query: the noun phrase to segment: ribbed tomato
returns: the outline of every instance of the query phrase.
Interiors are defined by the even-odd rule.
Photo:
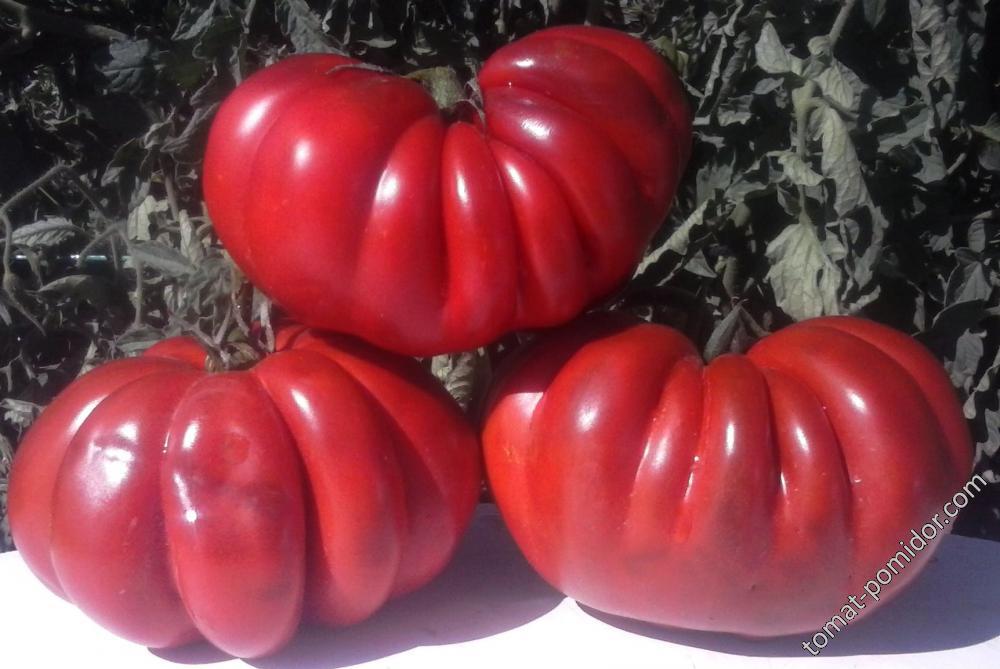
[[[398,353],[425,355],[472,349],[512,330],[563,323],[627,278],[667,211],[690,148],[691,128],[684,93],[663,59],[638,40],[609,29],[575,26],[543,30],[498,50],[478,73],[483,114],[448,119],[421,85],[335,55],[304,55],[288,58],[250,77],[223,103],[210,131],[203,176],[205,201],[221,240],[252,281],[302,323],[357,335]]]
[[[481,481],[475,432],[446,392],[416,362],[382,353],[358,341],[297,330],[285,333],[282,349],[247,371],[212,373],[204,371],[205,351],[188,338],[165,340],[140,357],[107,363],[80,378],[59,395],[31,427],[15,455],[9,493],[10,523],[15,542],[26,563],[46,585],[118,635],[151,647],[172,646],[203,638],[235,656],[251,657],[269,653],[287,641],[303,618],[331,625],[349,624],[368,617],[388,599],[422,586],[445,566],[473,510]]]
[[[506,522],[530,562],[556,587],[581,602],[606,612],[676,627],[767,636],[817,630],[892,559],[911,536],[938,512],[967,481],[972,459],[970,437],[951,384],[936,360],[914,340],[881,325],[850,317],[807,320],[763,339],[745,355],[723,355],[705,366],[693,345],[675,330],[622,316],[599,316],[544,338],[516,357],[491,397],[483,433],[487,474]],[[869,597],[862,616],[896,594],[920,571],[937,544],[931,544],[893,577],[879,602]]]

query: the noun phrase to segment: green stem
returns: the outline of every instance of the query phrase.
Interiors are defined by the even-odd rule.
[[[423,85],[441,110],[447,112],[453,109],[461,102],[467,99],[461,81],[453,68],[444,66],[423,69],[412,72],[407,77]]]
[[[841,35],[848,19],[858,0],[846,0],[838,14],[828,36],[830,44],[831,52]]]

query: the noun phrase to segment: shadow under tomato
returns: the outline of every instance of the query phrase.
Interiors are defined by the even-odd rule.
[[[541,580],[526,562],[505,529],[495,506],[481,505],[452,562],[440,576],[421,590],[389,603],[368,620],[353,626],[335,630],[309,626],[303,627],[288,645],[273,655],[245,662],[261,669],[303,669],[336,667],[361,663],[396,654],[415,647],[453,644],[491,636],[523,625],[543,615],[558,605],[564,597]],[[233,659],[205,642],[180,648],[151,650],[153,654],[178,664],[209,664]]]
[[[1000,574],[996,569],[1000,548],[997,543],[984,540],[949,536],[923,572],[908,589],[867,618],[848,625],[830,639],[820,656],[884,655],[929,652],[972,646],[1000,637]],[[809,653],[803,649],[802,641],[811,641],[812,634],[801,634],[770,639],[752,639],[735,635],[666,628],[604,613],[582,605],[577,605],[586,613],[608,624],[629,632],[678,644],[734,655],[764,657],[808,657]],[[831,606],[830,616],[837,613]]]

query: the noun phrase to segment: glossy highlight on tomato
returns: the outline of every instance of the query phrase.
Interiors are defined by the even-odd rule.
[[[288,58],[249,77],[223,104],[210,131],[203,176],[205,202],[220,238],[249,278],[299,321],[316,327],[354,334],[390,350],[413,355],[428,355],[477,348],[512,330],[562,324],[626,280],[666,214],[690,150],[691,128],[684,92],[663,59],[638,40],[617,31],[593,27],[569,26],[541,30],[500,49],[488,59],[478,76],[483,114],[448,120],[422,86],[413,80],[360,67],[357,61],[334,55],[302,55]]]
[[[253,657],[273,652],[287,641],[303,619],[338,627],[365,619],[390,598],[412,591],[433,578],[448,562],[477,502],[481,478],[476,434],[454,401],[417,362],[387,354],[349,337],[320,335],[299,327],[282,333],[279,350],[245,372],[204,372],[205,351],[191,339],[175,338],[157,344],[141,357],[111,362],[82,376],[57,397],[29,430],[15,456],[9,490],[9,519],[18,550],[33,572],[49,587],[117,635],[151,647],[171,647],[203,638],[234,656]]]
[[[838,316],[804,321],[762,339],[745,355],[725,354],[705,365],[695,347],[677,331],[619,314],[603,314],[555,332],[515,355],[488,403],[482,435],[487,475],[504,518],[528,560],[552,585],[581,602],[605,612],[674,627],[772,637],[819,629],[901,549],[899,542],[926,523],[966,482],[972,466],[971,438],[949,379],[930,353],[904,334],[862,319]],[[865,616],[906,588],[940,542],[930,544],[860,613]]]

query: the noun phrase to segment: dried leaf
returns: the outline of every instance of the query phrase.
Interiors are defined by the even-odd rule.
[[[489,372],[488,359],[481,350],[470,352],[434,356],[431,360],[431,371],[442,383],[455,400],[465,409],[475,398],[475,393],[481,388]]]

